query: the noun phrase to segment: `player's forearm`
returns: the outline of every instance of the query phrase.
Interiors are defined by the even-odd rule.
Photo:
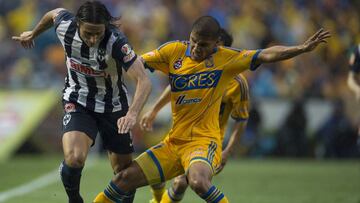
[[[152,85],[151,81],[150,80],[145,72],[143,65],[143,63],[137,58],[133,64],[128,71],[129,76],[135,80],[136,84],[136,89],[134,95],[132,104],[130,105],[128,113],[135,115],[137,117],[142,109],[151,91]]]
[[[261,63],[266,63],[275,62],[292,58],[305,52],[307,51],[303,45],[299,45],[297,46],[273,46],[265,49],[261,51],[258,57],[258,61]]]
[[[168,85],[165,90],[164,90],[159,98],[155,103],[152,108],[152,112],[157,114],[166,104],[170,102],[171,98],[171,89],[170,85]]]
[[[236,124],[233,129],[231,136],[227,145],[224,151],[230,154],[232,153],[237,143],[239,143],[241,137],[245,131],[247,123],[248,122],[244,121],[242,122],[236,123]]]
[[[64,10],[59,8],[60,9],[55,9],[48,12],[43,16],[39,22],[32,31],[33,38],[35,38],[45,31],[50,28],[54,25],[54,19],[57,14],[60,10]]]
[[[133,101],[129,108],[129,113],[133,114],[137,116],[138,116],[144,105],[151,91],[151,81],[146,77],[142,77],[137,79],[136,88],[134,96]]]

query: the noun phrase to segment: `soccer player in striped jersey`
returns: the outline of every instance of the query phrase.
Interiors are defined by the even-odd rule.
[[[60,166],[60,175],[69,199],[69,203],[83,203],[79,190],[81,174],[89,149],[94,144],[98,131],[103,140],[104,146],[108,151],[108,156],[115,174],[133,161],[131,155],[133,149],[130,131],[135,124],[139,114],[151,90],[151,83],[145,72],[143,64],[139,59],[130,45],[125,35],[115,27],[117,18],[112,17],[106,7],[98,1],[89,1],[82,4],[75,15],[65,9],[60,8],[47,12],[33,30],[25,32],[12,38],[20,43],[25,48],[34,48],[34,39],[50,27],[54,27],[57,35],[64,49],[66,57],[66,66],[68,70],[62,97],[64,109],[62,142],[64,154],[64,160]],[[128,94],[122,78],[124,72],[136,82],[136,89],[131,106],[128,102]],[[129,199],[133,197],[135,192],[131,192]]]
[[[226,163],[235,146],[239,141],[246,128],[247,122],[249,115],[248,111],[249,107],[249,90],[246,78],[241,73],[231,81],[229,83],[223,96],[220,109],[219,118],[222,140],[224,137],[229,117],[232,117],[236,122],[233,127],[231,135],[228,144],[222,152],[222,158],[221,165],[216,169],[218,174],[222,170]],[[185,175],[180,175],[174,179],[173,183],[169,189],[165,193],[165,183],[156,184],[151,186],[153,197],[150,201],[150,203],[164,203],[179,202],[181,201],[188,186]],[[153,123],[159,111],[170,101],[171,95],[171,88],[169,85],[149,111],[144,114],[140,122],[142,129],[146,131],[152,131],[153,127]],[[219,45],[229,47],[232,45],[233,39],[231,35],[225,30],[221,28],[220,35]]]
[[[354,93],[357,101],[359,102],[360,100],[360,44],[358,44],[353,50],[350,56],[349,63],[350,67],[350,71],[348,75],[348,79],[347,82],[349,87]],[[360,149],[360,125],[358,128],[358,133],[357,144]]]
[[[202,199],[210,203],[225,203],[229,202],[226,196],[216,186],[211,183],[212,178],[221,163],[221,154],[222,150],[221,135],[219,124],[219,116],[221,100],[229,82],[237,75],[246,70],[254,70],[263,63],[269,63],[289,59],[301,54],[314,50],[320,43],[324,43],[330,37],[330,33],[321,29],[302,44],[295,46],[275,46],[260,50],[236,50],[226,47],[218,46],[220,26],[217,20],[209,16],[202,16],[194,22],[190,36],[190,41],[176,41],[165,44],[157,49],[142,55],[146,67],[159,70],[169,76],[169,80],[171,87],[171,100],[173,123],[172,128],[164,140],[137,157],[131,165],[114,176],[105,190],[97,195],[93,202],[98,203],[125,202],[133,202],[128,200],[129,192],[141,186],[157,184],[173,178],[182,174],[186,174],[189,186]]]

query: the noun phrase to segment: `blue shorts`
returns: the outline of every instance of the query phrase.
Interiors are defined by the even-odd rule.
[[[108,113],[98,113],[90,111],[82,106],[78,104],[73,102],[63,101],[64,112],[63,123],[62,121],[63,129],[63,134],[67,132],[74,131],[79,131],[84,133],[92,139],[94,145],[97,134],[99,133],[103,141],[103,144],[105,149],[118,154],[128,154],[133,152],[134,150],[130,133],[122,134],[118,134],[117,120],[121,117],[125,116],[127,112],[123,111],[120,111]]]

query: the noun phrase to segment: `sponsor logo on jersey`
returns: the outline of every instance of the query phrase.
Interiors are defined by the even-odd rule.
[[[200,103],[202,99],[200,98],[186,98],[185,99],[186,95],[180,95],[176,101],[177,106],[178,105],[189,104]]]
[[[75,61],[71,59],[70,60],[70,68],[75,71],[85,75],[97,77],[108,77],[109,74],[104,71],[96,70],[92,69],[91,66],[83,64],[78,63]]]
[[[190,90],[197,89],[203,89],[216,87],[218,83],[222,73],[222,70],[212,70],[214,71],[199,72],[201,73],[183,75],[173,74],[169,74],[169,79],[172,91],[175,92]]]
[[[182,59],[180,58],[176,61],[175,62],[173,66],[176,71],[178,69],[181,68],[182,64]]]

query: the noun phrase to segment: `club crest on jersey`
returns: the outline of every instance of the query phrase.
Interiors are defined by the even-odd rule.
[[[63,125],[65,126],[70,122],[71,118],[71,114],[68,113],[67,112],[63,118]]]
[[[104,61],[105,60],[106,50],[102,49],[98,49],[98,53],[97,58],[99,61]]]
[[[180,58],[176,61],[175,62],[173,66],[176,71],[178,69],[181,68],[182,64],[182,59]]]
[[[209,58],[205,60],[205,64],[206,68],[210,68],[214,67],[214,61],[212,56],[209,57]]]
[[[250,52],[251,51],[245,51],[244,55],[243,53],[243,58],[247,58],[249,56]]]

